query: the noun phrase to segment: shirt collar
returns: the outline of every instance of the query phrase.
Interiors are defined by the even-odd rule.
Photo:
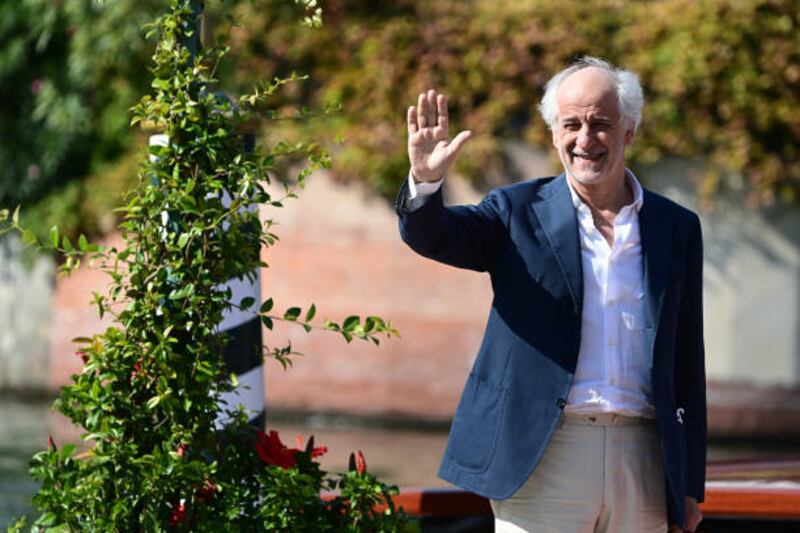
[[[641,185],[633,172],[626,168],[625,171],[625,180],[627,185],[629,186],[633,193],[633,201],[632,203],[637,213],[640,211],[643,203],[643,189]],[[570,193],[573,204],[577,210],[583,203],[583,202],[573,187],[569,179],[565,177]]]

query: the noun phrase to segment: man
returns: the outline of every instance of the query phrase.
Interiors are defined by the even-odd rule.
[[[702,239],[697,215],[642,187],[633,173],[625,168],[624,157],[641,120],[642,92],[636,75],[587,56],[550,79],[540,106],[565,172],[558,176],[523,182],[494,190],[477,206],[444,207],[440,188],[446,172],[472,133],[465,130],[449,140],[446,97],[430,89],[407,112],[411,172],[397,202],[403,241],[420,254],[451,265],[490,273],[494,296],[485,335],[456,412],[439,474],[443,479],[491,499],[497,531],[572,532],[665,532],[669,525],[693,532],[701,518],[698,503],[704,500],[706,421],[702,304]]]

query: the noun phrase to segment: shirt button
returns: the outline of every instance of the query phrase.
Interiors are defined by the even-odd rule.
[[[556,404],[559,409],[564,409],[564,408],[566,405],[566,400],[563,398],[559,397],[556,401]]]

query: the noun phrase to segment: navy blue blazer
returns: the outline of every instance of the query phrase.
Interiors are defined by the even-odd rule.
[[[583,288],[578,223],[564,173],[556,177],[527,181],[493,190],[479,205],[444,207],[441,190],[412,212],[404,208],[408,185],[401,189],[397,204],[402,238],[416,253],[450,265],[489,273],[493,289],[493,299],[484,337],[456,410],[439,476],[462,488],[492,499],[505,499],[514,494],[533,472],[561,417],[573,379],[580,345]],[[692,496],[703,502],[706,454],[706,413],[702,311],[702,235],[697,215],[659,195],[646,190],[639,215],[646,308],[645,336],[652,355],[652,387],[668,487],[668,508],[670,524],[684,524],[684,496]]]

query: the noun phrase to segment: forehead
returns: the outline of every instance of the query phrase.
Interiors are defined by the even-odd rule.
[[[557,95],[558,117],[563,119],[569,116],[582,115],[590,113],[613,117],[619,117],[619,103],[616,88],[611,74],[601,69],[593,67],[588,67],[573,73],[564,80],[558,88]]]

